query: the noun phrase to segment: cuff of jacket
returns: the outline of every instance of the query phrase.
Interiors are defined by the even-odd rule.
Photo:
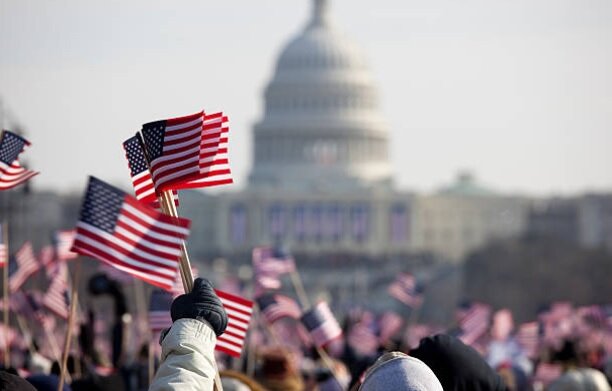
[[[210,324],[205,319],[199,319],[183,318],[175,321],[172,326],[167,332],[161,341],[162,349],[162,360],[164,360],[168,354],[174,350],[183,348],[198,351],[204,354],[213,354],[214,348],[217,338]]]

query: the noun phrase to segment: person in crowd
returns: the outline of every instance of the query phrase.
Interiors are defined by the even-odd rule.
[[[241,372],[233,370],[221,370],[220,373],[222,384],[224,391],[267,391],[263,386],[247,375]]]
[[[15,374],[9,372],[5,370],[0,370],[0,390],[7,391],[37,391],[36,388],[24,379]]]
[[[194,282],[193,290],[176,298],[173,302],[171,308],[172,327],[162,335],[162,354],[160,366],[150,387],[150,391],[178,390],[183,391],[201,391],[214,390],[214,380],[217,370],[213,353],[217,338],[225,331],[228,321],[227,313],[209,281],[198,277]]]
[[[384,391],[391,390],[414,391],[443,391],[442,385],[432,370],[424,363],[420,360],[400,352],[388,352],[383,355],[377,360],[373,366],[366,371],[363,382],[360,386],[356,385],[352,388],[361,391]]]
[[[304,389],[304,383],[300,372],[296,365],[291,353],[284,349],[276,347],[263,351],[261,356],[262,362],[261,369],[255,378],[269,391],[300,391]]]
[[[439,334],[434,336],[423,338],[417,348],[411,351],[410,355],[422,361],[429,366],[440,381],[445,391],[508,391],[508,387],[504,383],[502,379],[486,362],[477,351],[466,345],[457,338],[444,334]]]
[[[612,390],[604,374],[596,369],[585,367],[576,342],[572,341],[565,341],[561,350],[554,355],[553,360],[561,363],[563,370],[563,375],[553,382],[547,390],[551,391],[608,391]]]

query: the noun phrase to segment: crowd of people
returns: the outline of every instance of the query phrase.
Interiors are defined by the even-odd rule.
[[[296,319],[286,316],[275,318],[273,323],[261,313],[253,320],[241,359],[234,359],[214,351],[216,338],[226,330],[228,317],[223,305],[207,280],[197,279],[192,293],[178,296],[171,304],[172,326],[160,334],[161,355],[144,345],[134,357],[125,360],[125,352],[113,354],[118,360],[103,357],[94,347],[105,341],[96,341],[92,326],[84,319],[78,343],[68,361],[65,390],[213,390],[217,376],[224,390],[411,390],[609,390],[612,377],[612,327],[609,306],[574,307],[567,303],[557,303],[539,316],[535,335],[513,327],[508,310],[496,311],[483,334],[478,332],[483,317],[482,304],[467,306],[458,310],[458,323],[447,330],[415,323],[409,324],[388,313],[378,315],[363,309],[356,309],[347,314],[342,322],[342,335],[319,347]],[[14,337],[11,352],[11,366],[0,374],[0,390],[58,390],[60,365],[42,354],[36,342],[26,347]],[[154,361],[149,360],[149,354],[155,354]]]

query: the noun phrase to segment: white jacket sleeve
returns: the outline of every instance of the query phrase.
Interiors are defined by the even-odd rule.
[[[216,335],[208,323],[204,321],[193,319],[180,319],[174,322],[170,330],[162,341],[162,359],[161,364],[148,391],[204,391],[213,390],[214,380],[217,371],[214,358],[214,347],[216,343]]]

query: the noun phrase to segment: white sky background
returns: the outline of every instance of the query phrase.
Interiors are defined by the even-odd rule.
[[[379,88],[382,110],[390,125],[392,160],[399,188],[429,192],[450,181],[458,169],[472,169],[482,181],[501,191],[536,195],[567,194],[612,189],[612,1],[603,0],[331,0],[333,20],[365,50]],[[88,174],[128,187],[130,177],[120,144],[145,122],[193,113],[204,107],[208,111],[224,110],[230,117],[230,158],[238,187],[244,185],[251,165],[251,126],[262,115],[262,91],[269,79],[282,46],[302,29],[310,15],[310,0],[212,1],[0,0],[0,97],[10,117],[20,121],[33,145],[26,153],[28,164],[43,173],[32,181],[36,189],[82,190]]]

